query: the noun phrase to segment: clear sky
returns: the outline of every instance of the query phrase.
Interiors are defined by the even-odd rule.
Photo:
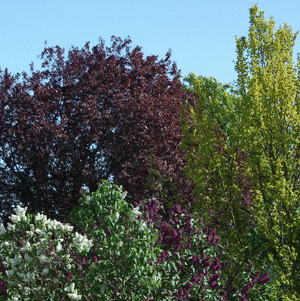
[[[100,36],[105,40],[105,45],[111,47],[111,35],[124,39],[129,35],[132,41],[131,47],[141,46],[145,56],[156,55],[162,60],[170,47],[172,51],[171,61],[176,61],[183,77],[192,71],[197,75],[213,76],[222,83],[231,82],[237,78],[233,62],[236,58],[235,34],[239,37],[248,35],[249,25],[249,9],[255,1],[247,0],[204,0],[106,0],[14,0],[6,1],[2,0],[0,8],[1,15],[0,30],[0,67],[3,71],[6,67],[13,74],[24,71],[30,73],[29,63],[34,62],[35,69],[40,69],[41,60],[36,57],[44,50],[44,43],[47,39],[48,46],[59,46],[67,50],[73,45],[79,48],[83,47],[86,42],[91,41],[90,46],[97,45]],[[268,21],[271,14],[276,22],[276,28],[285,23],[292,26],[294,32],[300,30],[300,0],[261,0],[257,2],[259,9],[265,11],[265,17]],[[295,54],[300,51],[299,44],[296,39]]]

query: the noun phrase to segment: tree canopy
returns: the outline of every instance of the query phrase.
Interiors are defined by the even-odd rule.
[[[21,203],[29,207],[28,212],[34,214],[42,211],[53,219],[67,223],[69,214],[78,203],[83,188],[95,192],[101,179],[111,180],[128,192],[127,202],[134,203],[157,198],[160,217],[172,225],[171,208],[180,204],[185,213],[194,213],[202,219],[203,228],[215,230],[222,241],[222,251],[219,257],[224,263],[222,273],[229,281],[225,286],[233,290],[241,285],[241,275],[246,267],[269,271],[272,277],[270,300],[300,300],[300,247],[299,243],[300,223],[299,206],[300,120],[299,115],[300,57],[295,67],[292,60],[294,44],[297,36],[287,24],[275,31],[273,18],[268,23],[255,4],[250,9],[250,25],[248,37],[236,38],[237,58],[235,66],[238,76],[236,86],[224,85],[213,79],[191,73],[185,79],[189,86],[180,83],[180,72],[175,63],[171,64],[169,51],[163,60],[157,61],[157,56],[144,57],[139,46],[131,50],[129,46],[131,40],[112,37],[112,47],[105,49],[103,39],[91,49],[88,42],[82,49],[72,47],[65,59],[63,48],[46,46],[41,55],[43,72],[32,69],[31,75],[12,75],[6,70],[0,72],[0,187],[1,195],[0,210],[2,219],[6,224],[15,204]],[[257,301],[259,296],[249,293],[253,280],[243,290],[243,297]]]
[[[203,213],[204,222],[218,228],[221,240],[228,241],[227,254],[237,262],[248,259],[255,262],[258,268],[267,268],[271,273],[274,296],[279,296],[287,300],[299,300],[300,295],[299,270],[299,235],[300,231],[299,200],[299,100],[299,56],[296,68],[292,62],[293,48],[298,33],[293,34],[291,26],[285,25],[274,31],[274,20],[266,21],[262,13],[255,4],[250,10],[250,27],[248,37],[236,38],[237,58],[235,68],[238,74],[236,97],[226,96],[224,86],[218,85],[211,79],[197,78],[191,73],[190,78],[193,84],[200,110],[191,107],[189,117],[193,118],[193,123],[183,120],[184,136],[181,147],[188,151],[185,157],[187,164],[185,170],[195,184],[195,189],[200,201],[196,208]],[[210,86],[216,86],[212,95]],[[225,227],[226,221],[231,226]]]
[[[181,164],[176,149],[182,135],[180,129],[180,107],[183,102],[195,102],[194,96],[183,89],[179,80],[180,72],[174,62],[171,66],[171,50],[167,53],[165,58],[157,62],[157,55],[144,58],[140,47],[130,48],[131,39],[122,40],[112,36],[113,45],[105,49],[103,39],[91,49],[88,42],[83,49],[73,47],[69,50],[67,59],[60,47],[46,47],[41,55],[43,72],[32,69],[31,75],[23,74],[12,75],[6,70],[0,73],[0,108],[1,112],[0,129],[0,164],[1,217],[6,223],[13,209],[13,205],[21,203],[29,207],[28,211],[33,213],[42,212],[63,222],[77,203],[83,188],[91,192],[96,190],[101,179],[112,179],[118,185],[122,185],[127,192],[130,203],[155,196],[155,191],[145,186],[151,168],[150,155],[153,154],[160,160],[158,165],[175,169]]]

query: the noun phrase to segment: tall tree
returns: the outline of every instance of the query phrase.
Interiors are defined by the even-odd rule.
[[[33,71],[30,76],[26,74],[13,76],[7,70],[1,72],[0,85],[0,108],[1,112],[0,129],[0,183],[1,199],[0,210],[5,225],[9,220],[8,216],[13,213],[13,205],[22,204],[29,207],[28,212],[32,213],[43,212],[50,217],[66,223],[68,215],[77,204],[82,187],[91,192],[96,190],[101,179],[113,179],[117,185],[122,185],[128,193],[128,200],[132,203],[141,199],[154,197],[156,192],[145,186],[151,165],[150,156],[152,152],[165,163],[174,164],[174,151],[180,140],[180,105],[184,102],[195,102],[194,96],[183,89],[179,80],[180,74],[175,63],[171,64],[169,50],[164,60],[157,61],[157,56],[149,56],[144,60],[140,46],[130,50],[130,38],[123,41],[119,38],[112,37],[112,47],[104,49],[104,40],[90,50],[88,42],[83,49],[73,48],[69,50],[67,60],[64,56],[64,50],[59,47],[46,47],[41,55],[43,71]]]
[[[225,209],[230,214],[221,217],[224,223],[227,219],[234,227],[226,232],[219,227],[221,240],[225,238],[232,247],[228,249],[229,254],[245,255],[251,259],[260,256],[261,260],[256,260],[256,264],[271,271],[273,294],[285,300],[299,300],[300,294],[299,271],[300,267],[299,252],[299,235],[300,231],[299,200],[299,107],[298,96],[300,75],[299,71],[300,63],[298,57],[298,71],[292,63],[293,48],[297,34],[293,34],[291,27],[285,25],[274,32],[275,22],[271,19],[268,23],[264,18],[264,13],[259,11],[255,4],[250,10],[250,28],[248,37],[237,38],[237,53],[236,70],[238,74],[237,85],[239,96],[233,107],[229,106],[233,113],[227,115],[226,110],[222,111],[222,119],[218,121],[218,113],[210,115],[208,110],[200,112],[191,110],[191,114],[194,119],[193,126],[185,122],[185,146],[188,150],[186,170],[193,180],[203,205],[217,215]],[[226,132],[222,122],[228,115],[230,122],[229,140],[225,136],[221,141],[216,133],[217,123]],[[216,109],[219,98],[211,98],[210,103]],[[212,213],[203,209],[207,220],[211,220]],[[193,82],[199,86],[198,91],[201,91],[201,84],[195,79]],[[205,103],[199,92],[198,98],[203,105]],[[218,147],[224,148],[223,152],[217,151]],[[238,159],[239,153],[243,161]],[[207,189],[211,190],[209,197]]]
[[[248,237],[255,226],[252,209],[253,201],[253,194],[251,182],[244,172],[247,165],[245,161],[247,155],[234,144],[234,138],[236,118],[236,103],[240,100],[236,92],[231,85],[223,85],[214,79],[201,76],[197,78],[192,72],[186,79],[189,83],[197,98],[198,106],[193,108],[187,104],[190,109],[187,116],[188,110],[182,111],[182,123],[184,135],[180,148],[186,151],[185,160],[186,160],[185,173],[195,184],[194,192],[198,198],[198,202],[194,204],[193,209],[203,220],[204,226],[214,228],[220,236],[223,242],[224,250],[223,259],[227,266],[222,272],[235,283],[239,280],[239,274],[247,264],[249,266],[254,259],[259,267],[261,261],[249,251],[249,247],[253,242],[253,237]]]
[[[255,204],[254,214],[259,224],[260,233],[264,238],[262,245],[267,252],[274,271],[274,277],[281,289],[280,294],[291,300],[298,300],[300,296],[300,257],[299,233],[300,229],[299,211],[299,187],[298,180],[300,176],[299,171],[299,116],[299,67],[300,62],[298,57],[298,71],[293,64],[293,48],[298,32],[294,35],[291,27],[286,24],[274,32],[275,22],[271,19],[268,23],[264,17],[264,12],[258,10],[258,6],[253,6],[250,10],[250,27],[248,40],[244,37],[237,39],[237,54],[236,70],[238,74],[238,86],[242,99],[239,105],[239,110],[242,121],[238,126],[237,137],[240,146],[249,154],[248,158],[249,168],[247,173],[258,195]]]

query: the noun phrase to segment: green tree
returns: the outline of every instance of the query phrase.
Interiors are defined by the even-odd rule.
[[[200,80],[194,80],[195,88],[199,103],[202,104],[202,112],[191,110],[191,114],[194,119],[192,126],[183,119],[183,125],[185,136],[181,146],[187,150],[187,162],[186,171],[194,181],[198,195],[203,199],[202,203],[198,210],[202,210],[206,221],[209,222],[214,213],[217,217],[222,212],[229,212],[229,215],[221,216],[223,224],[228,221],[234,226],[226,230],[221,224],[219,228],[221,239],[226,237],[228,242],[228,255],[234,255],[241,260],[243,254],[251,260],[260,255],[260,259],[255,262],[271,272],[272,284],[272,294],[282,300],[300,300],[300,251],[299,238],[300,234],[299,199],[299,110],[298,95],[300,79],[300,61],[298,56],[297,69],[292,62],[293,48],[298,33],[293,34],[291,26],[285,25],[274,31],[275,22],[271,19],[268,23],[264,17],[264,12],[258,11],[258,7],[255,5],[250,8],[250,27],[248,37],[236,38],[237,50],[236,70],[238,74],[237,85],[239,96],[232,107],[228,106],[228,115],[226,110],[221,112],[221,121],[217,113],[209,115],[208,109],[203,106],[207,100]],[[239,179],[241,176],[248,184],[248,204],[243,207],[241,202],[246,199],[244,195],[240,200],[241,190]],[[224,121],[229,120],[226,124],[229,130],[222,139],[215,134],[218,124],[225,132]],[[215,109],[221,97],[207,98]],[[242,155],[243,162],[241,166],[237,166],[236,154]],[[206,182],[215,183],[210,188]],[[223,152],[216,150],[221,145]],[[209,188],[212,193],[208,196]]]
[[[223,242],[224,252],[222,258],[227,264],[223,272],[228,279],[233,279],[233,284],[238,285],[241,271],[245,265],[255,261],[258,267],[262,266],[256,252],[252,251],[250,247],[254,240],[259,240],[254,235],[255,224],[253,220],[253,191],[251,183],[244,172],[247,167],[245,154],[235,144],[235,126],[237,122],[236,104],[240,99],[233,87],[229,85],[223,85],[214,79],[201,76],[197,78],[192,72],[185,80],[189,82],[190,88],[196,94],[198,106],[194,108],[186,104],[181,116],[184,137],[181,142],[180,148],[186,152],[185,160],[186,160],[185,172],[193,181],[195,185],[194,192],[197,196],[199,201],[193,206],[193,210],[201,217],[205,227],[211,227],[215,229]],[[255,301],[256,296],[252,296]]]
[[[274,32],[275,22],[271,19],[268,23],[264,18],[264,12],[258,10],[258,6],[253,6],[250,10],[250,27],[248,40],[244,37],[237,39],[237,55],[236,70],[238,74],[237,84],[241,95],[241,101],[238,108],[242,121],[238,126],[237,139],[241,148],[248,154],[249,168],[247,172],[258,195],[255,202],[254,214],[259,225],[259,229],[264,238],[263,247],[267,252],[268,258],[273,266],[275,281],[280,288],[277,292],[287,300],[299,300],[300,296],[300,253],[299,236],[300,224],[298,211],[299,197],[299,105],[298,100],[299,82],[299,66],[300,62],[298,57],[298,69],[294,65],[292,60],[293,48],[298,32],[294,35],[291,27],[286,24]]]

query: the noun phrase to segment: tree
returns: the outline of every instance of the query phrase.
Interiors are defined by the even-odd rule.
[[[229,144],[226,145],[226,137],[220,140],[212,132],[221,121],[227,116],[226,111],[222,112],[222,120],[217,122],[218,114],[212,117],[194,112],[194,128],[186,122],[185,139],[189,152],[187,158],[187,169],[196,185],[199,197],[207,197],[206,184],[201,185],[203,179],[208,178],[209,183],[214,181],[211,190],[213,197],[207,198],[207,205],[214,212],[220,212],[229,205],[226,198],[235,199],[232,215],[226,217],[235,222],[236,235],[230,229],[227,238],[236,254],[244,254],[251,259],[261,257],[255,262],[271,272],[273,295],[284,300],[298,300],[300,296],[299,269],[299,229],[299,147],[299,110],[298,95],[300,74],[292,63],[293,46],[298,33],[294,34],[290,26],[285,25],[274,32],[275,22],[271,19],[268,23],[264,18],[264,13],[259,11],[255,4],[250,10],[250,28],[248,37],[237,38],[237,53],[236,70],[238,74],[237,86],[239,97],[232,108],[234,113],[228,116],[231,123]],[[238,200],[242,190],[238,183],[231,180],[243,177],[242,183],[248,183],[245,191],[249,191],[249,204],[244,208]],[[242,156],[242,167],[235,161],[239,152]],[[223,153],[216,150],[217,146],[223,148]],[[223,232],[219,233],[221,239],[227,235]],[[247,223],[252,215],[252,224]],[[213,108],[215,102],[212,97],[211,101]],[[207,220],[211,216],[207,212]],[[238,238],[242,242],[236,244]],[[298,71],[300,65],[298,56]],[[241,197],[246,201],[245,196]]]
[[[249,167],[248,174],[258,194],[255,204],[255,215],[259,225],[260,232],[264,239],[263,248],[268,251],[268,256],[281,289],[280,294],[290,298],[290,300],[298,300],[300,296],[300,288],[299,275],[300,271],[299,250],[299,234],[300,226],[298,209],[299,205],[299,108],[298,98],[299,84],[299,72],[292,62],[293,48],[298,32],[294,35],[291,27],[286,24],[274,32],[275,22],[271,19],[268,23],[264,18],[264,13],[258,11],[258,6],[253,6],[250,10],[250,17],[251,23],[248,41],[243,37],[237,40],[237,54],[236,70],[238,74],[238,86],[242,99],[239,108],[243,121],[238,128],[237,135],[240,145],[249,155]],[[298,57],[298,69],[300,62]]]
[[[186,163],[184,170],[186,175],[191,178],[195,185],[194,193],[198,196],[198,201],[192,209],[202,218],[204,226],[215,229],[223,242],[224,252],[221,258],[227,264],[223,272],[234,283],[238,282],[244,265],[253,261],[260,265],[260,259],[251,251],[257,247],[253,245],[253,236],[249,236],[256,226],[253,220],[253,193],[251,183],[243,171],[247,168],[246,159],[246,154],[234,144],[234,138],[236,119],[236,105],[240,99],[231,85],[222,85],[213,78],[201,76],[197,78],[192,72],[187,79],[197,98],[198,105],[193,108],[187,104],[191,108],[182,112],[182,124],[184,136],[181,142],[180,148],[186,151],[185,159]]]
[[[155,191],[148,188],[146,182],[151,167],[150,156],[151,152],[168,165],[179,164],[175,153],[181,137],[180,126],[180,105],[184,102],[195,102],[194,96],[183,89],[179,80],[180,74],[175,63],[171,64],[169,50],[164,60],[157,61],[157,56],[151,56],[144,59],[139,45],[131,51],[129,38],[124,41],[112,36],[113,46],[105,49],[103,40],[90,50],[88,42],[82,50],[73,47],[69,52],[67,60],[64,56],[64,50],[59,47],[46,47],[41,55],[43,71],[33,71],[30,76],[25,73],[13,76],[6,70],[0,74],[0,108],[1,112],[0,129],[0,152],[1,164],[0,171],[1,211],[4,224],[9,221],[8,216],[12,214],[13,205],[21,203],[29,207],[28,212],[35,214],[42,211],[50,217],[66,223],[68,215],[77,204],[82,187],[91,192],[96,190],[101,179],[113,179],[117,185],[121,185],[127,190],[130,203],[155,196]],[[120,51],[126,51],[123,56]]]

